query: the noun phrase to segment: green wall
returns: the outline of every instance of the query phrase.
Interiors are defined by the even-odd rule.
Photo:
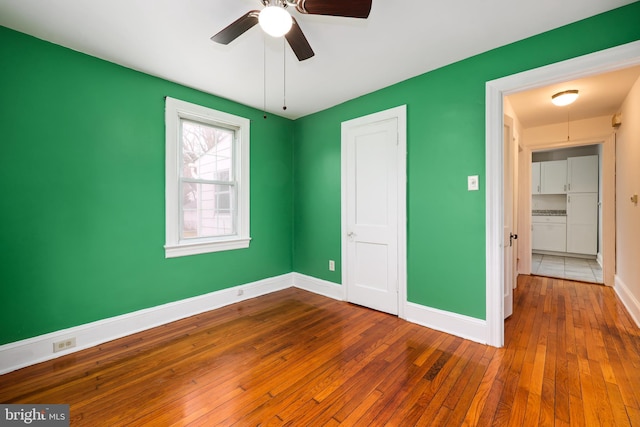
[[[260,111],[155,78],[0,27],[0,115],[1,119],[0,198],[0,344],[13,341],[286,273],[292,272],[292,162],[293,122],[273,115],[264,120]],[[164,95],[251,118],[251,243],[249,249],[168,259],[164,257],[165,214],[164,193]]]
[[[0,161],[0,344],[13,341],[293,271],[340,284],[340,123],[347,120],[406,103],[408,111],[408,297],[411,302],[484,319],[485,303],[484,103],[485,81],[640,39],[640,2],[461,61],[293,122],[273,115],[264,121],[260,111],[59,47],[0,27],[0,121],[2,131]],[[252,119],[251,164],[251,245],[249,249],[168,259],[164,259],[164,96],[171,96]],[[480,174],[481,192],[466,192],[466,176]],[[337,261],[337,271],[329,272],[327,268],[329,258]]]
[[[335,272],[328,272],[327,259],[340,260],[340,126],[343,121],[400,105],[407,104],[407,150],[408,274],[407,293],[411,302],[482,319],[486,319],[485,284],[485,130],[485,82],[494,79],[640,39],[640,2],[472,57],[298,120],[295,127],[294,220],[294,271],[338,283],[342,281],[339,261]],[[480,175],[480,192],[467,192],[467,175]]]

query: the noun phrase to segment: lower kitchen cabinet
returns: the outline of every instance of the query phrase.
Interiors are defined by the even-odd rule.
[[[567,216],[532,216],[532,250],[539,250],[561,252],[567,252]]]

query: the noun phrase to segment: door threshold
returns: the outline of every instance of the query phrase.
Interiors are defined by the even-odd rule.
[[[603,282],[592,281],[581,279],[570,278],[562,276],[555,276],[536,273],[531,273],[530,276],[536,277],[540,277],[570,281],[580,283],[598,285],[604,286]]]

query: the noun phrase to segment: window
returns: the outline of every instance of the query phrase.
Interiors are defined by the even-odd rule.
[[[250,238],[249,231],[249,135],[250,123],[247,119],[167,97],[165,108],[166,134],[166,233],[165,254],[166,258],[249,247]]]

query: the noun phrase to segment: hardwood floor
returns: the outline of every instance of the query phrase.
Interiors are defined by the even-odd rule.
[[[542,277],[522,276],[515,294],[515,314],[506,321],[506,346],[499,350],[415,325],[385,314],[292,288],[189,318],[76,353],[0,376],[0,403],[70,403],[72,426],[206,425],[369,426],[543,425],[556,426],[640,425],[640,332],[610,288]]]

